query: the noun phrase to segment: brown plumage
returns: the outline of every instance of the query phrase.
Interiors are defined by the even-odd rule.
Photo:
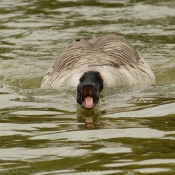
[[[79,84],[79,80],[85,72],[91,71],[95,71],[99,72],[103,80],[103,86],[106,87],[125,86],[139,84],[155,84],[155,77],[152,71],[145,61],[144,61],[130,43],[123,38],[115,35],[105,35],[100,37],[92,38],[85,38],[79,39],[71,44],[66,48],[62,52],[47,73],[42,82],[41,87],[51,87],[56,88],[62,86],[76,86]]]

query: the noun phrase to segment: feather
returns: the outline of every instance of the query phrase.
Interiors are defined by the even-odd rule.
[[[125,86],[139,84],[155,84],[155,77],[152,71],[148,65],[142,57],[138,53],[133,47],[130,43],[123,38],[115,35],[105,35],[95,38],[91,38],[79,39],[72,43],[66,48],[63,51],[59,56],[47,73],[42,82],[41,87],[52,87],[54,88],[62,86],[77,86],[81,77],[85,72],[90,71],[96,71],[100,72],[104,83],[104,87]]]

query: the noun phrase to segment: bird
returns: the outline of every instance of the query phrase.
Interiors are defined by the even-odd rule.
[[[93,109],[99,101],[100,97],[100,93],[104,88],[117,87],[137,85],[154,85],[156,80],[153,72],[149,66],[132,45],[124,37],[113,34],[108,34],[100,36],[80,38],[74,41],[65,48],[58,57],[53,64],[44,77],[41,84],[41,88],[58,88],[62,86],[71,87],[76,87],[77,91],[76,96],[76,101],[82,108],[87,109]]]

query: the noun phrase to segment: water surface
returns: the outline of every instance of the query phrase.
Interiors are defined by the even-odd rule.
[[[116,1],[112,0],[106,1],[99,0],[93,1],[61,1],[17,0],[11,1],[1,0],[0,5],[0,120],[0,174],[28,174],[39,175],[70,174],[84,175],[126,174],[131,175],[148,173],[153,174],[175,174],[175,75],[175,61],[174,57],[175,43],[175,1],[171,0],[147,1],[120,0]],[[85,111],[78,108],[75,100],[76,92],[75,88],[41,89],[40,85],[43,77],[62,49],[75,39],[86,36],[95,36],[100,35],[110,33],[122,36],[129,40],[146,60],[155,73],[157,82],[155,86],[139,87],[141,86],[106,89],[102,92],[100,102],[96,109],[91,111]]]

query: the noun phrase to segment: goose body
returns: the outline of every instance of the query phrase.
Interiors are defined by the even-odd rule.
[[[83,38],[76,41],[72,43],[66,48],[63,51],[59,56],[47,73],[42,82],[41,87],[51,88],[56,88],[62,86],[73,86],[77,87],[81,83],[81,79],[86,73],[91,72],[85,76],[90,77],[94,77],[89,79],[96,82],[99,78],[102,83],[102,88],[107,87],[114,87],[127,86],[139,84],[155,84],[155,77],[152,71],[148,65],[142,57],[138,53],[133,47],[130,43],[123,38],[119,36],[113,35],[105,35],[100,37],[92,38]],[[94,76],[93,73],[97,74]]]

